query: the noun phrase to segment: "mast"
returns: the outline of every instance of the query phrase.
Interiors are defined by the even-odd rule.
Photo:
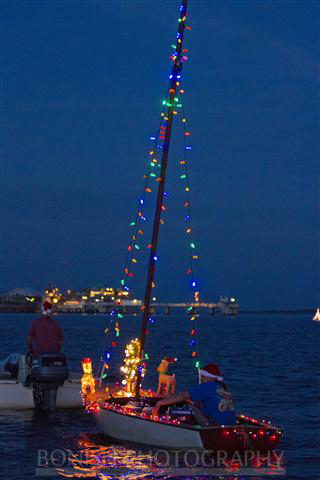
[[[167,121],[163,146],[161,163],[160,180],[158,185],[158,189],[152,237],[148,270],[147,281],[144,299],[143,314],[140,335],[140,362],[144,357],[144,350],[148,320],[150,312],[150,301],[154,275],[159,229],[163,202],[166,173],[170,143],[173,115],[177,85],[179,85],[180,74],[183,63],[181,60],[182,56],[183,41],[186,17],[187,9],[187,0],[182,0],[180,11],[179,25],[176,42],[177,41],[175,57],[170,77],[169,98],[169,105],[167,113]],[[140,399],[141,378],[142,380],[141,372],[142,370],[141,365],[138,369],[136,391],[136,399]]]

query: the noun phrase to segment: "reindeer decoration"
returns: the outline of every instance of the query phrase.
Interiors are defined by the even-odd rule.
[[[176,360],[172,358],[164,357],[161,362],[157,369],[159,373],[159,377],[157,393],[165,395],[174,395],[176,382],[175,374],[171,375],[167,374],[169,364]]]

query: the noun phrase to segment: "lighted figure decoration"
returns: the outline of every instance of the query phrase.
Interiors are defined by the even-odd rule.
[[[176,383],[176,379],[175,374],[171,375],[167,374],[169,364],[177,360],[173,358],[164,357],[161,362],[157,369],[159,373],[159,377],[157,393],[165,395],[174,395]]]
[[[95,392],[95,381],[93,377],[92,370],[92,363],[90,358],[84,358],[82,362],[83,374],[83,375],[81,379],[82,388],[82,392],[86,397],[93,395]]]
[[[124,364],[121,368],[122,373],[123,372],[125,377],[122,383],[126,388],[127,392],[133,394],[135,393],[136,381],[137,379],[138,369],[141,368],[142,377],[144,377],[145,369],[143,364],[139,366],[140,360],[140,341],[136,338],[126,345],[125,354]]]

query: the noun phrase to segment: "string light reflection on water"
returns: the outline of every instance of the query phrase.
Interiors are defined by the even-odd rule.
[[[102,439],[98,436],[93,436],[89,439],[79,439],[78,444],[78,451],[70,454],[67,461],[67,466],[56,470],[60,477],[69,478],[97,478],[101,480],[136,480],[148,478],[163,479],[194,479],[198,480],[214,478],[239,480],[239,475],[244,478],[243,474],[250,474],[250,478],[254,480],[260,480],[267,475],[269,479],[284,473],[283,457],[276,453],[257,455],[235,459],[223,459],[218,466],[219,460],[208,452],[187,451],[149,450],[141,450],[120,445],[100,445]]]
[[[150,478],[150,471],[153,461],[152,455],[148,454],[138,453],[134,450],[119,445],[113,445],[105,446],[85,440],[79,441],[79,451],[70,455],[67,468],[59,469],[57,471],[62,477],[69,478],[97,478],[104,480],[118,478],[130,480],[136,480],[148,477]]]

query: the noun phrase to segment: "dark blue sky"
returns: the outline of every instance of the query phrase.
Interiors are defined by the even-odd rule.
[[[51,280],[62,288],[80,288],[97,284],[118,285],[129,236],[129,223],[134,215],[148,156],[149,138],[156,130],[171,63],[169,57],[176,32],[179,2],[174,0],[13,1],[1,3],[3,57],[1,63],[2,138],[1,165],[1,290],[26,286],[42,289]],[[185,106],[192,135],[191,178],[195,238],[201,260],[198,270],[203,298],[213,300],[225,292],[234,295],[243,307],[305,307],[319,303],[319,254],[318,191],[319,175],[318,112],[319,9],[317,1],[189,0],[189,20],[192,30],[187,33],[185,45],[191,55],[184,68]],[[166,224],[161,228],[156,295],[163,300],[188,298],[188,286],[183,274],[186,264],[184,248],[182,199],[176,166],[180,151],[176,146],[169,162],[168,188],[170,192]],[[133,286],[137,295],[141,296],[144,271]],[[181,136],[180,128],[175,128],[174,139]]]

